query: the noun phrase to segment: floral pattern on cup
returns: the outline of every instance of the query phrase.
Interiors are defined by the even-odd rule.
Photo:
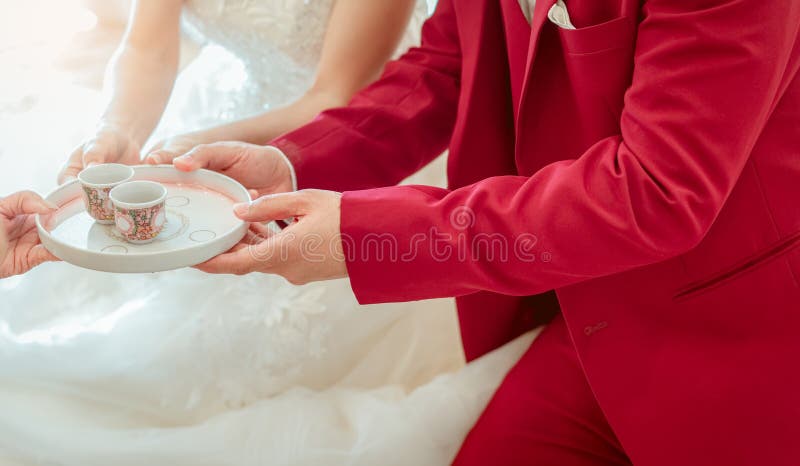
[[[86,209],[90,216],[101,223],[113,223],[115,217],[112,203],[110,199],[109,194],[111,187],[103,188],[98,188],[82,186],[84,194],[83,198]]]
[[[128,209],[117,207],[114,210],[114,218],[117,228],[127,241],[134,243],[146,243],[155,239],[162,230],[166,222],[166,216],[163,202],[152,207],[137,209]]]
[[[114,188],[130,180],[135,173],[133,168],[126,165],[110,163],[90,166],[82,170],[77,177],[82,189],[84,203],[87,213],[97,222],[101,224],[114,224],[114,211],[110,193]]]

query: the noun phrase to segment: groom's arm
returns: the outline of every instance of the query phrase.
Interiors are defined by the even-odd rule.
[[[410,50],[397,61],[390,62],[379,80],[356,95],[347,107],[329,110],[321,114],[310,123],[271,142],[289,158],[295,170],[299,188],[319,188],[340,191],[393,185],[421,168],[445,150],[450,139],[456,114],[461,66],[461,53],[452,0],[439,0],[436,11],[423,27],[421,46]]]
[[[508,176],[491,178],[457,190],[405,186],[344,193],[341,205],[341,228],[351,284],[361,302],[395,301],[459,295],[486,290],[512,295],[527,295],[665,260],[693,248],[707,233],[737,181],[773,109],[798,72],[798,37],[800,5],[793,1],[731,0],[688,1],[651,0],[645,2],[646,20],[639,25],[633,81],[625,99],[620,134],[600,140],[577,159],[550,164],[530,177]],[[502,243],[508,249],[505,261],[499,256]],[[487,255],[487,248],[493,248],[494,260]]]

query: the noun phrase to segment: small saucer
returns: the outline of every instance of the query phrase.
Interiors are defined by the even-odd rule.
[[[86,212],[81,196],[81,187],[77,180],[61,186],[45,198],[59,206],[59,210],[46,216],[37,216],[36,223],[42,244],[58,258],[78,266],[99,271],[127,273],[157,272],[196,265],[230,249],[245,236],[248,224],[234,216],[232,206],[237,203],[250,202],[250,195],[243,186],[231,178],[209,170],[200,170],[189,173],[180,172],[170,165],[148,166],[134,166],[134,180],[147,180],[159,182],[167,188],[165,227],[153,242],[146,244],[135,244],[125,241],[113,225],[99,225]]]

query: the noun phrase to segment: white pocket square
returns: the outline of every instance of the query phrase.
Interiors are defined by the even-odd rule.
[[[560,28],[573,30],[576,29],[571,22],[566,4],[563,0],[558,0],[549,10],[547,15],[549,20]]]

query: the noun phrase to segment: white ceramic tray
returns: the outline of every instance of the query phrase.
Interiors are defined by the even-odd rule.
[[[251,201],[249,193],[240,183],[226,176],[205,169],[189,173],[181,172],[168,165],[154,166],[136,166],[134,179],[157,181],[167,188],[167,223],[155,241],[149,244],[137,245],[126,242],[112,225],[99,225],[86,213],[81,195],[81,186],[77,180],[61,186],[45,198],[61,207],[55,213],[36,218],[36,223],[42,244],[58,258],[78,266],[105,272],[134,273],[163,271],[196,265],[230,249],[244,237],[248,227],[246,223],[235,217],[232,211],[232,204]]]

